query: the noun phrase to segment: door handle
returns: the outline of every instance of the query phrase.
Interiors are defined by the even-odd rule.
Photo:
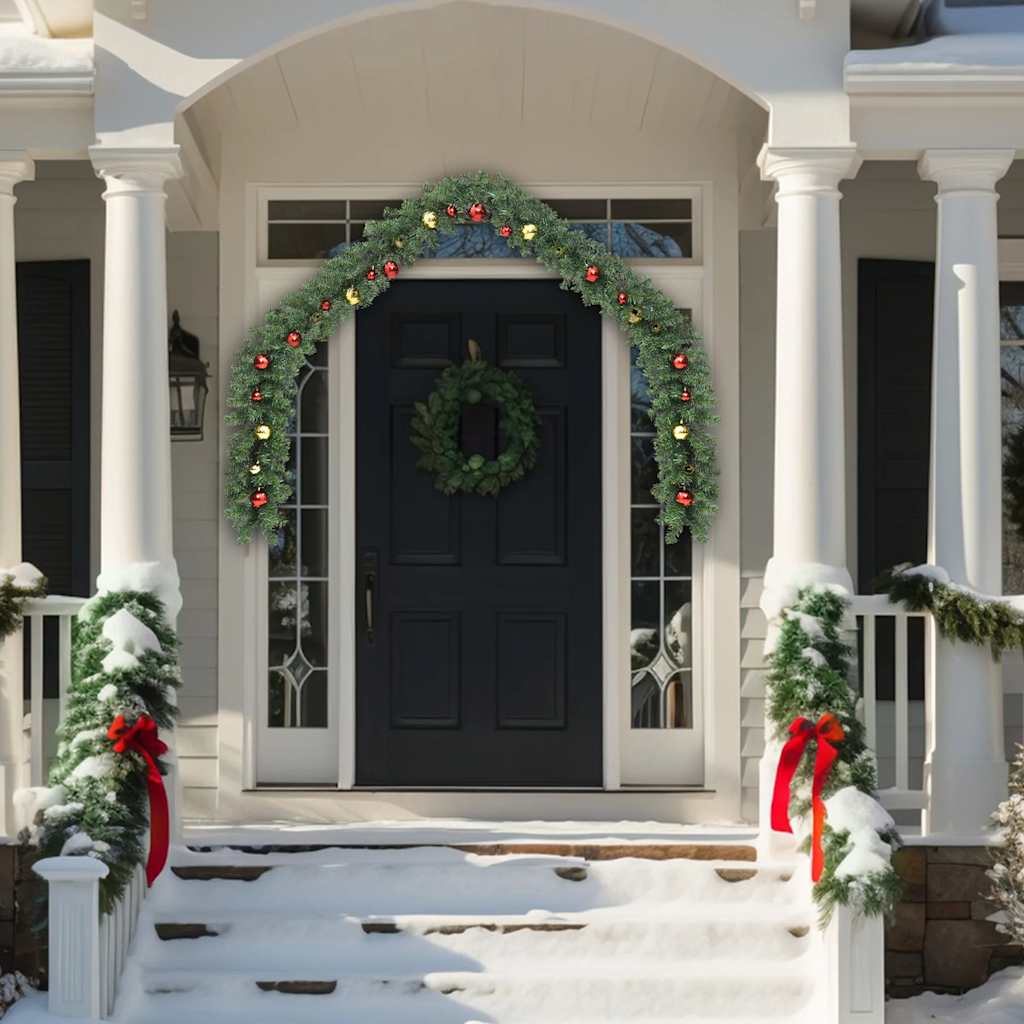
[[[375,639],[375,604],[377,583],[379,571],[379,557],[376,549],[369,549],[363,552],[362,561],[362,569],[364,589],[364,600],[365,630],[367,642],[373,646]]]

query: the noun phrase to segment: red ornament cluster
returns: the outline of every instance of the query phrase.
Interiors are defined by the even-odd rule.
[[[271,362],[268,356],[262,353],[260,353],[254,358],[253,363],[254,368],[258,370],[263,371],[269,368]]]
[[[331,300],[325,299],[320,302],[320,307],[323,312],[329,312],[331,308]]]
[[[625,291],[619,291],[617,295],[617,301],[619,306],[624,306],[628,303],[629,299],[628,293]]]
[[[499,229],[499,233],[501,237],[505,238],[509,238],[512,234],[512,230],[511,226],[507,224],[503,224]]]
[[[251,395],[251,400],[254,402],[260,402],[263,400],[264,396],[262,392],[258,386],[252,390]]]
[[[399,275],[399,266],[397,262],[393,260],[387,260],[383,265],[383,269],[386,279],[393,280]]]
[[[676,370],[685,370],[688,368],[689,364],[688,356],[684,353],[678,353],[673,358],[673,365]]]
[[[488,211],[482,202],[475,202],[469,206],[467,213],[469,217],[472,221],[477,223],[485,221],[488,216]]]
[[[585,276],[586,281],[593,283],[597,282],[600,278],[601,274],[600,268],[595,264],[589,264],[586,269]]]
[[[689,507],[693,505],[695,499],[693,494],[689,490],[683,489],[676,492],[675,499],[677,503],[685,507]]]
[[[375,281],[377,277],[377,272],[375,268],[371,266],[366,272],[365,276],[368,281]]]
[[[286,335],[286,343],[293,348],[297,348],[301,345],[302,339],[301,333],[293,330]]]
[[[257,510],[266,505],[269,501],[269,496],[265,490],[260,489],[256,491],[251,495],[250,502],[252,507]]]

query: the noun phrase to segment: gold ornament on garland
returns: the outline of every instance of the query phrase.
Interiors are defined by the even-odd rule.
[[[673,429],[673,436],[676,440],[683,441],[687,440],[690,435],[690,427],[684,424],[678,424]]]
[[[270,426],[265,424],[260,424],[254,429],[255,437],[259,440],[267,440],[271,437],[272,431]]]
[[[250,465],[249,469],[249,473],[254,476],[258,475],[262,472],[262,468],[261,464],[257,462]]]
[[[437,228],[438,222],[437,214],[433,211],[429,211],[424,212],[421,219],[423,226],[431,230],[435,230]]]
[[[627,315],[628,324],[635,325],[641,322],[643,318],[641,312],[633,307]]]
[[[360,294],[357,288],[352,286],[346,290],[345,295],[347,301],[350,305],[355,306],[359,304],[361,300]]]
[[[522,226],[521,232],[523,239],[530,242],[536,238],[539,230],[537,225],[533,223],[528,223]]]

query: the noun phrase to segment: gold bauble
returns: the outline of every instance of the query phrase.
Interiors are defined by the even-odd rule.
[[[627,319],[630,324],[637,324],[643,319],[639,309],[633,308],[628,312]]]
[[[345,298],[350,305],[355,306],[359,304],[361,300],[360,293],[356,287],[352,286],[347,289],[345,293]]]
[[[531,241],[536,238],[539,229],[537,225],[533,223],[524,224],[521,230],[522,236],[524,240]]]
[[[421,218],[423,225],[427,228],[432,230],[437,228],[438,221],[437,214],[432,211],[425,211]]]
[[[661,334],[661,325],[656,323],[652,328],[652,333],[657,334]]]
[[[684,424],[678,424],[673,429],[673,435],[676,440],[684,441],[687,440],[690,434],[690,428]]]
[[[249,470],[250,474],[254,476],[261,474],[262,468],[259,463],[255,463],[249,466]]]
[[[686,472],[691,475],[696,472],[696,468],[695,464],[691,463],[686,465]]]
[[[264,424],[260,424],[255,429],[255,435],[258,440],[266,440],[270,438],[272,432],[270,426]]]
[[[399,250],[404,247],[404,241],[401,237],[394,239],[394,244],[395,248]]]

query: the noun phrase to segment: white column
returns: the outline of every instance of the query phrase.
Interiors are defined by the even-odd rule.
[[[766,584],[778,573],[787,574],[798,566],[826,566],[811,575],[853,588],[846,568],[845,445],[839,182],[856,174],[860,161],[854,147],[814,148],[765,147],[758,158],[763,179],[777,182],[777,301],[775,355],[775,400],[773,557],[766,572]],[[765,752],[760,763],[759,796],[762,853],[767,856],[784,853],[793,845],[790,837],[769,830],[769,810],[779,751],[766,721]]]
[[[94,147],[90,151],[94,166],[106,182],[106,222],[101,455],[101,589],[117,579],[129,565],[151,563],[172,623],[181,607],[173,545],[167,342],[165,183],[182,172],[176,146],[145,150]]]
[[[48,882],[49,1012],[59,1017],[95,1020],[100,1017],[101,977],[99,918],[99,882],[110,872],[106,864],[89,856],[44,858],[33,866],[33,870]]]
[[[14,226],[14,187],[19,181],[34,178],[34,162],[22,151],[0,151],[0,567],[10,567],[22,561],[21,481],[19,374],[17,330],[15,233]],[[22,760],[23,662],[22,635],[18,630],[0,646],[0,835],[12,836],[15,830],[11,795],[21,781],[18,777],[18,767]]]
[[[989,595],[1002,593],[1002,547],[1001,412],[997,232],[995,183],[1008,171],[1014,151],[992,150],[927,150],[918,165],[921,176],[938,184],[938,209],[929,510],[929,561],[944,567],[954,580]],[[933,638],[925,769],[926,807],[925,828],[930,833],[977,835],[986,830],[992,810],[1006,795],[1007,776],[1002,717],[1002,673],[987,649]]]

